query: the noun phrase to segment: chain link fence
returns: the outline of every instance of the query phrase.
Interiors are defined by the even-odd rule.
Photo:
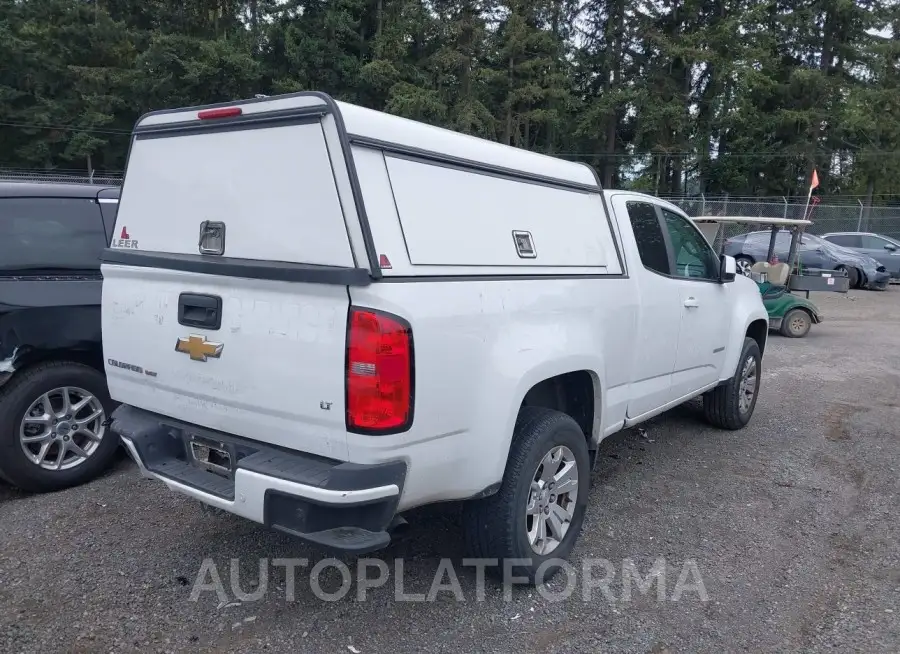
[[[52,183],[83,183],[101,185],[122,185],[122,175],[118,173],[88,174],[83,172],[67,171],[50,171],[13,170],[5,169],[0,171],[0,181]]]
[[[860,231],[877,233],[900,239],[900,206],[875,206],[866,208],[860,201],[854,204],[828,200],[822,203],[812,203],[806,213],[812,222],[807,231],[814,234],[848,231]],[[785,198],[711,198],[701,197],[670,197],[664,198],[679,207],[691,216],[745,216],[749,217],[803,219],[806,202],[793,202]],[[747,226],[732,225],[728,228],[736,234],[748,230]],[[725,237],[731,237],[733,233],[727,233]]]
[[[843,202],[838,198],[811,205],[807,212],[813,224],[807,230],[814,234],[847,231],[864,231],[877,233],[900,239],[900,206],[875,206],[867,208],[860,202]],[[767,198],[698,197],[664,197],[691,216],[742,216],[772,218],[776,217],[798,219],[803,217],[806,203],[782,198]],[[87,174],[83,172],[61,171],[0,170],[0,181],[13,181],[87,183],[102,185],[119,185],[123,182],[121,173]],[[724,237],[729,237],[747,230],[747,225],[730,225]]]

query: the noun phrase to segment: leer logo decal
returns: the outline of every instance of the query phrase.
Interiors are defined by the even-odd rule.
[[[138,241],[131,238],[126,226],[123,226],[120,233],[120,239],[112,239],[111,247],[118,248],[138,249]]]
[[[211,342],[206,340],[203,336],[195,335],[191,335],[187,338],[178,338],[175,348],[176,352],[188,354],[193,361],[207,362],[208,357],[216,358],[220,358],[224,345],[221,343]]]

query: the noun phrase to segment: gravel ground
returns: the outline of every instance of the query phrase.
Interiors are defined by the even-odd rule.
[[[575,592],[565,599],[545,598],[535,590],[515,586],[508,595],[488,580],[484,598],[478,599],[475,569],[462,567],[457,508],[449,505],[413,512],[408,533],[377,556],[391,564],[389,581],[359,602],[356,581],[343,599],[325,602],[311,590],[308,568],[297,571],[293,601],[289,601],[284,567],[267,567],[267,589],[260,600],[236,602],[229,573],[230,559],[239,559],[240,586],[248,593],[259,580],[259,559],[306,558],[311,566],[324,555],[301,543],[230,516],[211,514],[153,481],[141,479],[132,464],[124,459],[107,476],[83,487],[52,495],[30,496],[0,487],[0,652],[196,651],[359,652],[685,652],[842,650],[900,652],[900,522],[897,517],[900,470],[900,288],[814,297],[828,319],[800,341],[772,335],[765,358],[762,394],[750,427],[732,434],[705,427],[695,402],[605,441],[594,477],[586,525],[572,560],[575,570],[602,557],[613,567],[607,597],[597,588],[586,602],[583,575],[574,575]],[[430,602],[397,601],[395,558],[404,558],[403,584],[405,593],[427,593],[445,556],[455,563],[464,602],[445,590]],[[643,576],[660,556],[665,559],[665,582],[644,593],[622,575],[630,560]],[[190,595],[206,558],[220,575],[227,597],[206,590],[193,602]],[[338,569],[330,566],[320,578],[325,593],[340,589]],[[686,581],[703,582],[677,595],[679,574],[693,571]],[[565,578],[556,578],[547,589],[556,593],[565,587]],[[356,560],[343,559],[356,579]]]

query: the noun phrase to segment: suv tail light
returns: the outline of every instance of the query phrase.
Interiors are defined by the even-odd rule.
[[[377,434],[396,433],[407,430],[412,423],[414,386],[413,369],[413,344],[411,326],[398,316],[375,310],[351,307],[348,318],[346,362],[346,427],[349,432]]]

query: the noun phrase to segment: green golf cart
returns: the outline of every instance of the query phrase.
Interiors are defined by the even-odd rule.
[[[757,283],[769,317],[769,327],[787,337],[798,338],[806,336],[812,325],[822,322],[822,315],[814,303],[809,300],[809,291],[847,292],[849,288],[849,279],[844,271],[826,270],[803,268],[798,258],[798,245],[801,233],[812,221],[781,218],[766,218],[742,216],[705,216],[692,218],[713,247],[718,245],[719,254],[723,254],[729,225],[748,225],[765,226],[771,233],[766,260],[755,264],[741,271]],[[790,232],[792,236],[787,262],[779,262],[775,255],[775,249],[778,232],[783,229]]]

